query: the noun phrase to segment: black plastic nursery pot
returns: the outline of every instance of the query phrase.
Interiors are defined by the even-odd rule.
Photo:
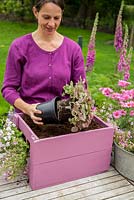
[[[37,116],[41,117],[44,124],[58,123],[59,122],[57,110],[57,101],[60,100],[60,97],[56,97],[51,100],[43,103],[38,104],[36,108],[41,111],[43,112]]]

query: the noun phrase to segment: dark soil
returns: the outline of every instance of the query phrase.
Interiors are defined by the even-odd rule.
[[[26,115],[25,116],[24,114],[23,119],[29,126],[36,135],[41,139],[41,138],[45,138],[57,136],[61,135],[70,134],[71,132],[72,125],[69,124],[69,122],[66,122],[62,124],[52,124],[38,125],[34,124],[30,117]],[[93,119],[91,123],[88,128],[87,128],[81,131],[103,128],[102,126]]]

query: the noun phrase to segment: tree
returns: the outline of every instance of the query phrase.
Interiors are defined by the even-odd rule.
[[[88,17],[92,17],[94,20],[93,13],[92,15],[94,8],[93,9],[94,5],[94,0],[82,0],[79,2],[81,2],[78,12],[76,16],[76,20],[79,26],[83,28],[87,27],[86,26],[86,21],[88,21],[87,19]]]

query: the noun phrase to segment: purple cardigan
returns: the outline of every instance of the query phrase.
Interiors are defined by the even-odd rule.
[[[86,76],[84,66],[84,61],[81,49],[77,43],[70,39],[65,36],[63,42],[60,47],[55,50],[51,52],[42,49],[33,41],[32,34],[28,34],[14,40],[10,47],[8,55],[5,73],[3,85],[2,90],[2,95],[12,106],[17,98],[22,98],[25,102],[30,103],[41,103],[50,100],[56,96],[60,96],[62,99],[63,86],[68,83],[72,80],[75,84],[79,80],[80,76],[84,79],[86,79]]]

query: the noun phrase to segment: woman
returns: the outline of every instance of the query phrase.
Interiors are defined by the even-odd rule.
[[[35,116],[36,113],[40,114],[41,111],[36,109],[37,104],[50,100],[56,96],[60,96],[62,99],[63,86],[68,83],[72,80],[75,84],[81,76],[84,80],[86,77],[84,67],[84,62],[81,50],[78,44],[70,39],[64,36],[57,32],[58,26],[59,28],[61,22],[64,9],[64,0],[37,0],[35,5],[33,8],[33,12],[37,20],[38,24],[37,30],[32,33],[23,36],[14,40],[11,45],[9,51],[7,61],[5,74],[3,86],[2,91],[3,97],[12,105],[18,110],[30,116],[34,123],[39,124],[43,124],[40,117]]]

